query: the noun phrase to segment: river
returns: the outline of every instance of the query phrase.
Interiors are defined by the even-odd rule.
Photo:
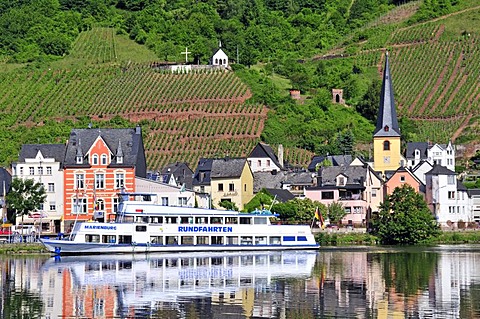
[[[204,253],[90,256],[74,257],[22,256],[1,258],[1,318],[189,318],[279,318],[294,319],[323,318],[480,318],[480,245],[468,245],[454,246],[446,245],[425,248],[361,247],[344,248],[330,247],[311,252]]]

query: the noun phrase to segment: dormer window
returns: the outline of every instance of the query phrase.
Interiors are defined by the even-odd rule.
[[[118,164],[122,164],[123,162],[123,156],[118,156],[117,158],[117,162]]]
[[[387,124],[384,128],[384,131],[387,132],[389,131],[389,127]]]
[[[415,157],[420,157],[420,151],[417,149],[415,149]]]
[[[76,158],[76,164],[83,164],[83,157],[81,155],[77,155]]]
[[[103,154],[101,156],[101,164],[103,165],[107,165],[107,155]]]
[[[94,154],[92,157],[92,165],[98,165],[98,155]]]
[[[338,176],[337,179],[337,185],[340,186],[344,186],[346,182],[345,177],[343,176]]]

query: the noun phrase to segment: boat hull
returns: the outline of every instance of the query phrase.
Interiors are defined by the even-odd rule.
[[[312,250],[320,248],[318,244],[294,245],[164,245],[142,244],[137,244],[133,245],[129,244],[88,243],[80,243],[66,240],[48,239],[41,239],[41,241],[48,251],[57,255],[83,255],[106,254],[144,253],[171,252],[202,252],[225,251],[263,251],[286,250]]]

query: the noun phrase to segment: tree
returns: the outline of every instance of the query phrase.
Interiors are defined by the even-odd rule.
[[[356,107],[357,111],[363,116],[374,123],[376,122],[377,114],[380,101],[381,89],[382,84],[380,80],[376,79],[371,84],[368,88],[367,91],[363,97],[363,100]]]
[[[22,218],[22,224],[24,215],[28,215],[30,212],[38,210],[41,204],[45,201],[46,197],[46,193],[43,184],[35,182],[33,179],[26,179],[14,178],[11,184],[11,189],[6,198],[7,204],[9,207],[15,211],[15,215]]]
[[[397,187],[392,194],[387,197],[385,201],[381,204],[379,213],[373,216],[372,225],[373,233],[379,237],[382,244],[414,244],[427,241],[428,239],[437,235],[440,229],[421,194],[418,194],[410,185],[406,184],[401,187]]]
[[[273,196],[265,189],[263,189],[255,195],[246,205],[245,203],[244,211],[249,212],[253,211],[257,209],[260,210],[268,207],[272,205],[273,200]]]
[[[239,210],[235,203],[232,202],[227,200],[223,200],[219,202],[219,206],[228,210],[232,210],[237,211]]]
[[[346,212],[344,208],[342,203],[338,202],[333,202],[327,206],[327,215],[330,223],[333,224],[338,224],[346,214]]]

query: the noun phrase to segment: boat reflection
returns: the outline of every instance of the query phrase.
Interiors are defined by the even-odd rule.
[[[185,253],[150,255],[126,255],[62,257],[48,260],[43,267],[53,285],[52,280],[56,281],[55,286],[56,296],[51,296],[51,302],[47,302],[46,315],[67,317],[90,316],[97,318],[143,317],[138,311],[151,313],[165,308],[165,303],[176,305],[186,300],[207,298],[212,302],[219,300],[225,303],[241,307],[232,311],[248,313],[253,310],[254,291],[275,290],[276,279],[310,278],[318,252],[306,251],[282,251],[284,252],[226,253]],[[62,309],[62,313],[56,313],[55,309]]]

